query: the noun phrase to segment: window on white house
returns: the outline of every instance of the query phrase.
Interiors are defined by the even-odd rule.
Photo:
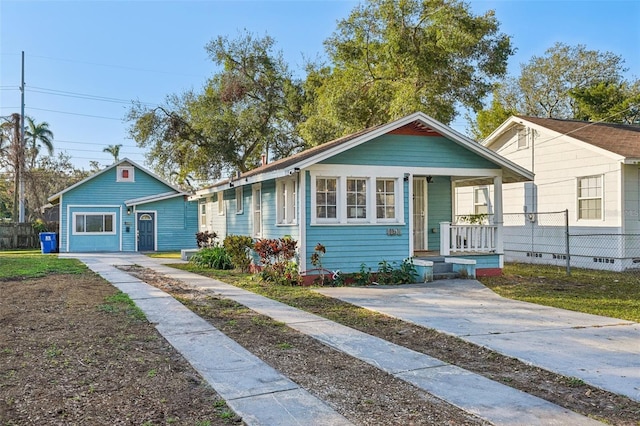
[[[517,137],[517,149],[523,149],[528,148],[529,144],[529,129],[525,128],[522,128],[518,130]]]
[[[262,213],[261,209],[262,203],[261,188],[258,184],[252,188],[252,196],[253,218],[253,235],[259,238],[262,234]]]
[[[602,176],[588,176],[586,177],[580,177],[577,182],[578,186],[577,191],[578,195],[577,199],[578,203],[578,219],[593,220],[597,220],[602,219]]]
[[[487,187],[479,187],[474,189],[474,214],[489,214],[488,204],[489,206],[489,191]]]
[[[200,225],[202,226],[206,226],[206,218],[207,220],[206,211],[206,203],[201,203],[200,206]]]
[[[376,179],[376,219],[395,219],[395,179]]]
[[[86,234],[115,234],[114,230],[115,214],[110,214],[84,213],[82,214],[74,214],[74,233],[79,234],[79,233]]]
[[[367,205],[367,179],[363,178],[348,178],[346,182],[347,185],[346,192],[347,219],[367,219],[367,213],[366,209]]]
[[[316,217],[319,219],[337,219],[337,178],[320,177],[316,179]]]
[[[277,204],[277,224],[296,224],[296,210],[297,206],[296,193],[296,179],[284,179],[278,181],[276,185],[277,196],[276,200]]]
[[[217,194],[217,198],[218,214],[219,215],[221,216],[225,214],[224,201],[224,193],[223,191],[219,191]]]
[[[242,214],[243,212],[243,187],[237,187],[235,191],[236,212],[236,214]]]

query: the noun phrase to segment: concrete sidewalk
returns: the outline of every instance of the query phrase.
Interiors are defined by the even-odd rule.
[[[72,257],[80,260],[93,270],[129,296],[144,313],[149,321],[154,324],[160,333],[194,368],[248,425],[351,425],[349,421],[326,404],[278,372],[209,324],[166,293],[116,268],[115,265],[126,265],[141,264],[148,257],[140,255],[75,255],[61,254],[61,257]]]
[[[539,424],[558,425],[578,424],[585,425],[600,423],[551,403],[428,356],[405,348],[216,280],[161,265],[162,261],[139,255],[66,255],[79,258],[91,268],[129,294],[152,322],[157,322],[158,329],[226,400],[229,405],[250,424],[343,424],[347,421],[275,371],[267,369],[261,377],[262,366],[260,361],[196,316],[190,316],[181,305],[164,293],[136,280],[111,266],[115,264],[136,264],[147,267],[193,286],[236,301],[255,311],[285,323],[290,327],[315,338],[331,347],[358,358],[394,376],[412,384],[462,409],[494,424],[505,425]],[[264,419],[283,409],[268,403],[276,398],[279,403],[291,402],[293,415],[276,421]],[[283,399],[284,392],[296,394]],[[299,417],[311,411],[312,415],[308,418]],[[235,364],[225,358],[233,355]]]
[[[633,322],[570,311],[502,298],[476,280],[443,280],[430,283],[412,285],[357,288],[324,288],[317,290],[322,294],[423,326],[447,333],[534,365],[570,377],[576,377],[596,387],[627,396],[636,401],[640,401],[640,324]]]

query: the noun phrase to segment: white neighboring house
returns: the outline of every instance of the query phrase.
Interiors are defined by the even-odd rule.
[[[564,215],[548,215],[543,212],[568,211],[569,257],[572,266],[620,271],[640,268],[640,126],[589,122],[520,116],[511,116],[481,143],[512,162],[533,172],[535,177],[533,182],[505,184],[503,188],[505,261],[524,260],[535,263],[566,264]],[[492,187],[458,188],[456,196],[456,215],[492,213]]]

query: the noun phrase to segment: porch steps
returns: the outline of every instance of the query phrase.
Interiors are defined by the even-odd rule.
[[[453,271],[453,263],[445,263],[444,257],[434,257],[429,259],[433,262],[433,280],[455,279],[460,277],[459,273]]]

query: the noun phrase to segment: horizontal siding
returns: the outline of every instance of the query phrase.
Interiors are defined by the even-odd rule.
[[[311,226],[311,195],[310,180],[307,174],[305,195],[306,223],[306,246],[304,252],[305,259],[309,269],[313,268],[310,262],[310,256],[314,253],[314,248],[319,242],[326,247],[326,253],[322,258],[323,268],[331,270],[339,270],[344,273],[358,272],[362,263],[376,272],[379,262],[383,261],[400,263],[409,256],[409,236],[408,217],[409,213],[408,202],[408,184],[404,184],[404,203],[405,225],[388,224],[384,225],[333,225]],[[391,228],[400,229],[401,235],[388,236],[386,231]]]
[[[323,267],[330,270],[339,270],[345,273],[357,272],[363,263],[374,271],[378,269],[378,263],[382,261],[401,263],[405,259],[409,257],[408,249],[409,245],[409,239],[408,226],[313,226],[308,229],[307,236],[307,261],[310,266],[309,259],[317,243],[324,245],[327,253],[322,258]],[[398,236],[387,236],[387,228],[401,229],[402,235]]]
[[[451,180],[447,177],[434,177],[433,182],[427,185],[427,213],[428,217],[427,224],[427,241],[429,250],[440,250],[440,222],[452,222],[452,209]],[[435,228],[436,232],[432,232]]]
[[[622,226],[621,197],[621,166],[619,161],[594,150],[585,148],[581,143],[574,142],[564,137],[557,137],[555,133],[543,129],[536,135],[534,148],[517,149],[517,132],[508,132],[491,147],[499,154],[519,165],[535,172],[535,182],[537,189],[537,203],[536,210],[540,212],[549,212],[569,210],[570,225],[588,225],[596,227]],[[586,222],[577,220],[577,177],[599,175],[603,175],[604,209],[604,220]],[[525,200],[517,195],[524,194],[522,183],[511,186],[505,186],[505,196],[503,200],[503,212],[522,212]],[[517,188],[512,198],[506,191],[513,191]]]
[[[113,235],[72,235],[73,229],[69,229],[70,247],[70,251],[81,252],[120,251],[120,231],[121,215],[119,207],[96,207],[83,206],[71,208],[69,213],[70,219],[72,222],[74,213],[87,213],[91,212],[102,213],[115,213],[115,220],[114,225],[116,233]],[[66,233],[63,233],[64,240],[61,240],[59,246],[62,250],[65,246],[61,245],[66,243]]]
[[[384,135],[325,160],[320,163],[325,164],[341,164],[422,167],[480,168],[500,168],[488,160],[470,151],[464,147],[444,137],[430,136]]]
[[[135,168],[135,182],[117,182],[117,167],[96,176],[83,184],[64,193],[61,198],[60,239],[60,249],[65,250],[69,242],[69,251],[120,251],[120,238],[122,238],[122,251],[132,251],[136,250],[135,215],[126,216],[126,207],[123,201],[170,192],[175,190],[139,168]],[[170,250],[195,246],[194,234],[197,230],[198,211],[196,203],[186,203],[182,196],[158,202],[156,206],[165,212],[165,219],[158,223],[158,249]],[[116,210],[123,212],[123,218],[118,215],[116,224],[117,236],[99,236],[85,237],[72,235],[71,230],[67,233],[70,218],[66,216],[68,205],[75,206],[108,205],[119,206]],[[154,204],[138,206],[138,210],[152,210]],[[86,206],[74,210],[89,211]],[[176,206],[175,210],[167,209],[167,205]],[[67,242],[67,234],[72,241]],[[125,232],[128,225],[130,232]]]
[[[476,261],[476,270],[481,269],[500,268],[500,255],[482,255],[472,256],[474,255],[466,256],[455,256],[455,258],[467,259],[471,259]]]
[[[197,214],[197,203],[184,201],[181,196],[173,199],[160,201],[139,206],[138,211],[155,211],[157,224],[157,251],[170,251],[197,247],[195,235],[198,231]]]

